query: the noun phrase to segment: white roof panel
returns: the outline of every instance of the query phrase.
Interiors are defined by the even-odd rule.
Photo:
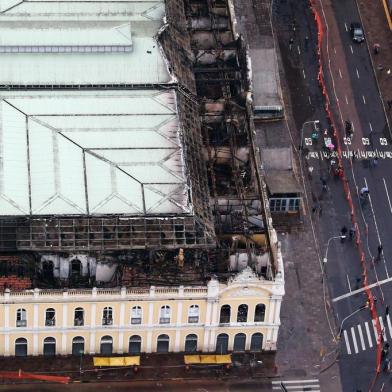
[[[164,1],[126,1],[122,2],[100,1],[77,2],[65,1],[9,3],[14,7],[0,6],[3,11],[0,15],[0,59],[2,66],[0,77],[0,84],[40,85],[45,84],[61,84],[65,85],[92,84],[147,84],[166,83],[172,80],[164,58],[155,37],[162,26],[165,13]],[[79,48],[78,52],[74,50],[64,53],[66,46]],[[96,46],[101,50],[97,53],[91,48]],[[116,46],[120,46],[126,52],[119,52]],[[7,53],[11,45],[13,52]]]
[[[34,215],[59,214],[136,214],[191,213],[192,209],[188,199],[188,192],[178,119],[175,109],[175,90],[166,91],[146,90],[141,92],[66,92],[6,92],[1,96],[0,149],[3,164],[0,168],[0,204],[2,215],[27,215],[30,211]],[[102,121],[102,129],[93,118],[110,119],[114,121]]]

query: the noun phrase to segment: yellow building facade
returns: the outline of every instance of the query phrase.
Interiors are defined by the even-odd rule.
[[[6,291],[0,295],[0,352],[5,356],[91,354],[109,354],[167,352],[211,352],[275,350],[280,322],[279,313],[284,290],[282,273],[273,282],[260,278],[248,267],[224,284],[212,279],[207,286],[131,288],[108,289],[30,290],[19,292]]]

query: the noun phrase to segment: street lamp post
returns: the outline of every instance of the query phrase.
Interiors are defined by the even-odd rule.
[[[325,255],[324,259],[323,260],[324,264],[326,264],[328,260],[328,253],[330,241],[336,239],[340,239],[342,240],[346,238],[346,236],[345,235],[341,235],[339,236],[334,236],[328,239]]]
[[[364,305],[357,309],[343,319],[340,325],[340,326],[338,334],[338,339],[341,335],[344,322],[353,316],[358,313],[362,310],[368,308],[368,306],[366,305]]]
[[[303,148],[303,133],[305,125],[310,124],[314,124],[316,125],[320,123],[320,121],[318,120],[310,120],[312,121],[308,121],[304,122],[301,128],[300,141],[300,150],[304,149]]]

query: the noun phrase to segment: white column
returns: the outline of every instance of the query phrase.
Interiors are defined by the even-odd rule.
[[[214,328],[210,331],[210,335],[209,346],[208,345],[207,350],[208,352],[212,352],[215,351],[216,341],[215,343],[216,335],[216,329]]]
[[[39,334],[35,333],[33,335],[33,356],[37,356],[39,352],[38,345],[38,335]]]
[[[95,332],[91,332],[90,335],[90,348],[89,352],[91,355],[95,354]]]
[[[67,351],[67,335],[64,331],[62,334],[61,345],[61,354],[65,355],[68,354]]]
[[[147,353],[151,353],[152,351],[152,332],[150,329],[147,333],[147,340],[146,351]]]
[[[92,330],[95,329],[96,323],[96,304],[94,303],[92,304],[91,305],[91,318],[90,327]]]
[[[68,304],[63,304],[62,311],[62,326],[65,330],[68,326]]]
[[[148,308],[148,323],[147,340],[146,351],[147,353],[151,353],[152,351],[152,330],[154,323],[154,318],[153,320],[154,314],[154,303],[152,302],[150,302]],[[150,296],[152,296],[151,294],[152,292],[150,287],[150,289]]]
[[[4,356],[9,356],[10,354],[10,336],[8,333],[4,335]]]
[[[10,326],[10,308],[9,304],[5,304],[4,307],[4,325],[5,329],[8,329]]]
[[[213,303],[212,308],[211,324],[213,325],[217,325],[219,320],[219,312],[218,303],[217,301]]]
[[[120,305],[120,311],[119,322],[119,326],[120,328],[124,326],[125,316],[125,304],[123,301]]]
[[[118,337],[118,345],[117,352],[118,354],[122,354],[124,351],[124,332],[120,331]]]
[[[177,311],[176,330],[175,338],[174,351],[175,352],[179,352],[180,350],[180,335],[182,320],[182,316],[183,302],[181,301],[178,302]]]
[[[39,306],[38,304],[34,304],[33,309],[33,329],[38,329],[39,323]]]
[[[208,300],[207,302],[205,318],[205,324],[206,326],[211,324],[211,317],[212,305],[210,301]]]
[[[271,298],[270,297],[269,304],[268,321],[268,323],[272,324],[274,322],[275,306],[276,300]]]
[[[276,324],[280,324],[280,315],[281,303],[282,303],[281,299],[276,299],[275,314],[274,319],[274,323]]]

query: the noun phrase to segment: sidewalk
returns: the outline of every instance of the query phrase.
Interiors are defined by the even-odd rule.
[[[17,371],[21,369],[25,372],[37,373],[49,375],[70,376],[72,381],[90,382],[99,381],[126,381],[188,379],[204,380],[211,379],[241,379],[245,380],[255,378],[267,380],[274,376],[274,353],[239,353],[232,354],[233,367],[227,370],[224,366],[208,366],[192,367],[186,371],[183,359],[184,353],[172,353],[168,354],[141,354],[140,365],[136,372],[132,367],[122,368],[94,368],[92,356],[88,355],[79,356],[33,357],[0,357],[0,371]],[[23,383],[23,380],[17,380],[1,379],[0,384]],[[262,362],[257,364],[257,360]]]

